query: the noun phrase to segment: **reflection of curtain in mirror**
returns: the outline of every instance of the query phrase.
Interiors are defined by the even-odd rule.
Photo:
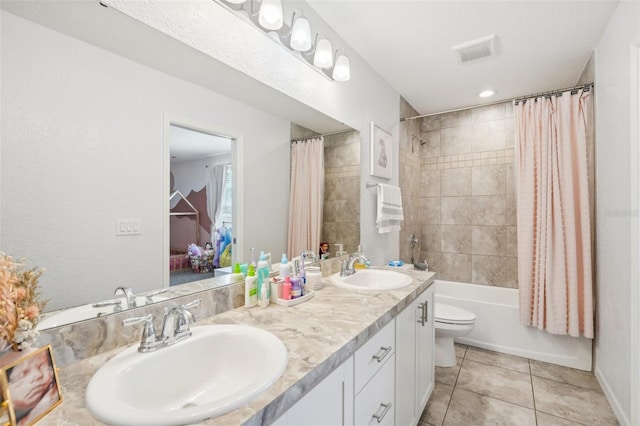
[[[322,223],[324,191],[324,139],[320,137],[292,143],[291,151],[291,180],[288,239],[288,256],[294,257],[306,250],[312,250],[316,251],[320,243]]]
[[[227,169],[231,165],[227,164],[221,164],[207,168],[206,184],[207,206],[207,210],[211,223],[210,233],[213,239],[216,229],[222,225],[221,216],[223,200],[225,192]]]

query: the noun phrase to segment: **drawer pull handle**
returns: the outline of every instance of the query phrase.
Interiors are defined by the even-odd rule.
[[[384,359],[390,353],[392,349],[391,345],[387,347],[381,347],[378,353],[374,355],[373,356],[372,358],[377,360],[380,364]]]
[[[423,327],[425,324],[426,319],[425,316],[425,303],[420,303],[422,304],[418,305],[417,309],[419,309],[421,313],[420,319],[417,320],[417,322],[421,324]]]
[[[383,404],[383,403],[380,404],[380,408],[378,410],[372,417],[376,419],[378,423],[381,423],[384,417],[385,417],[392,405],[392,404],[393,403],[389,402],[387,404]],[[382,410],[381,414],[380,410]]]

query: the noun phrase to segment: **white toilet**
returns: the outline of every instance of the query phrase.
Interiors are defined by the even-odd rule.
[[[453,339],[468,334],[473,330],[477,316],[473,313],[458,307],[436,302],[435,309],[435,365],[441,367],[451,367],[457,364]]]

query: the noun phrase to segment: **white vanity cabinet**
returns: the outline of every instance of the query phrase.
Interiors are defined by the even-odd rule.
[[[353,425],[353,385],[354,381],[353,364],[353,355],[315,387],[272,424],[276,426],[316,426],[339,425],[349,426]]]
[[[434,299],[433,286],[425,291],[396,317],[396,368],[395,377],[396,399],[396,424],[400,426],[416,425],[419,420],[433,389],[434,383]]]
[[[384,327],[360,348],[354,354],[355,368],[354,424],[358,426],[363,425],[393,425],[395,415],[395,394],[394,390],[395,364],[395,319]]]

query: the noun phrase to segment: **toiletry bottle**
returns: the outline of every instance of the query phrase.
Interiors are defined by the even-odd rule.
[[[342,255],[346,254],[345,251],[344,253],[343,244],[335,244],[333,245],[337,247],[336,253],[336,257],[342,256]]]
[[[249,263],[255,267],[253,268],[257,268],[257,264],[255,260],[255,248],[250,248],[251,258],[251,262]]]
[[[258,295],[261,296],[262,294],[262,288],[266,286],[267,297],[267,301],[269,297],[269,267],[266,258],[265,253],[261,250],[258,265],[257,271],[258,281]]]
[[[295,276],[297,277],[292,277],[290,278],[291,284],[291,289],[290,291],[291,299],[294,299],[302,296],[301,295],[300,277]]]
[[[306,285],[306,272],[305,268],[306,256],[304,253],[301,257],[300,268],[299,276],[300,278],[301,292],[302,290],[301,295],[304,295],[304,289]]]
[[[291,268],[289,264],[286,256],[283,252],[280,265],[279,272],[280,277],[284,278],[288,276],[291,276]]]
[[[249,265],[248,269],[248,273],[245,282],[245,307],[249,308],[255,306],[257,303],[257,279],[253,265]]]
[[[284,300],[290,300],[291,298],[291,293],[292,285],[291,280],[289,276],[285,276],[285,281],[282,286],[282,297],[280,297]]]
[[[354,264],[354,270],[358,270],[367,268],[368,265],[364,262],[360,260],[357,260]],[[358,245],[358,247],[357,252],[353,255],[361,255],[363,254],[361,245]]]
[[[244,274],[242,273],[241,268],[239,263],[235,263],[234,267],[233,268],[233,272],[230,276],[230,283],[234,283],[236,282],[243,281],[245,278]]]
[[[269,295],[269,290],[270,284],[268,280],[265,280],[262,285],[260,291],[259,298],[258,302],[259,306],[264,308],[268,306],[270,302]]]

